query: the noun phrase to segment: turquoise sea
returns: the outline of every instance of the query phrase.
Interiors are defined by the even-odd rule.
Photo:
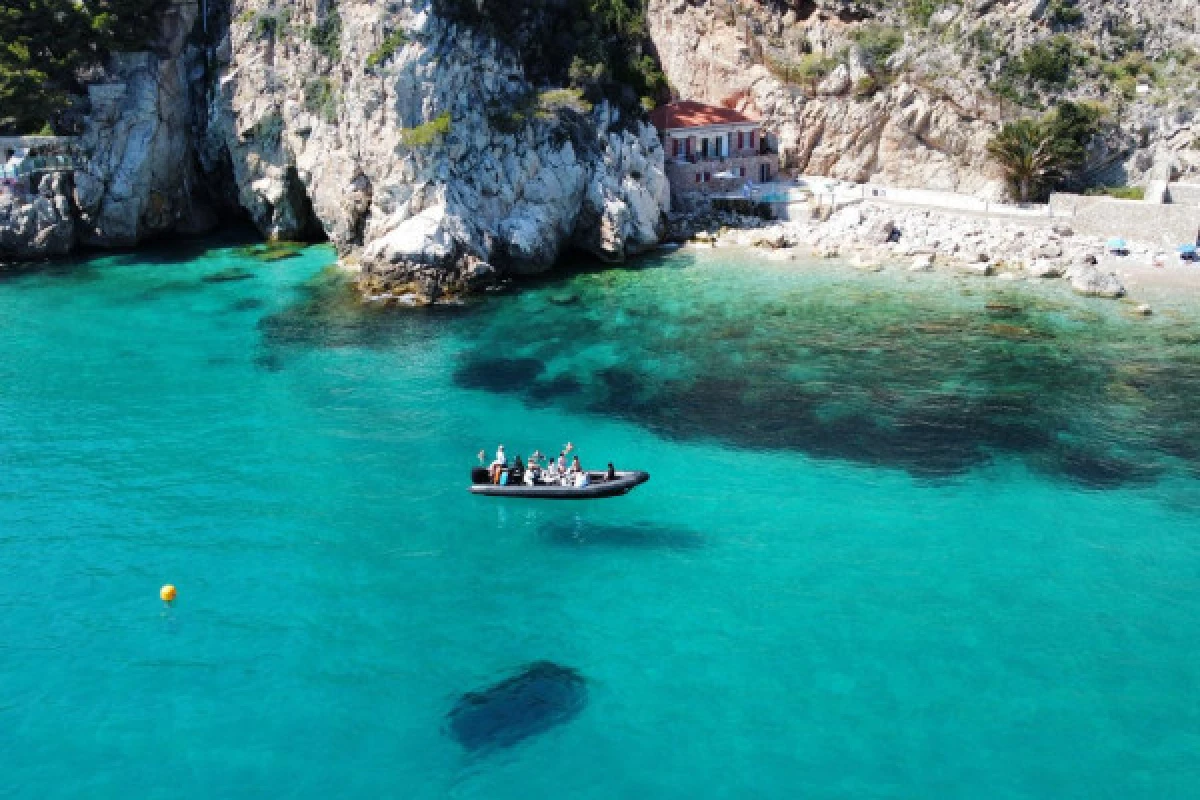
[[[290,254],[210,240],[0,274],[0,796],[27,798],[1122,798],[1197,798],[1200,781],[1200,314],[1183,304],[1137,320],[1124,304],[1027,290],[1000,281],[850,272],[827,264],[774,264],[721,251],[664,255],[608,272],[585,269],[461,308],[381,310],[356,305],[322,246]],[[587,466],[649,469],[652,481],[625,498],[577,504],[473,498],[464,489],[478,450],[547,451],[570,440]],[[466,692],[485,690],[541,660],[576,670],[583,680],[578,707],[517,742],[470,750],[457,741],[447,716]],[[158,587],[177,584],[179,601],[164,610]]]

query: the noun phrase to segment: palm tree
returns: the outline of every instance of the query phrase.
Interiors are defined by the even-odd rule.
[[[1054,135],[1041,123],[1027,118],[1003,125],[1001,130],[987,145],[988,154],[998,162],[1019,202],[1029,202],[1035,193],[1039,193],[1062,175],[1066,162],[1062,148]]]

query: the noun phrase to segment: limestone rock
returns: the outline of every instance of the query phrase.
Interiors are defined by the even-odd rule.
[[[538,93],[503,49],[418,5],[340,2],[342,69],[312,73],[324,56],[303,36],[272,43],[248,22],[255,0],[233,0],[229,63],[218,65],[214,111],[200,149],[206,169],[229,163],[237,202],[265,234],[292,239],[320,229],[347,259],[361,264],[363,289],[369,294],[414,294],[424,302],[511,274],[528,274],[548,270],[568,247],[581,248],[607,261],[621,261],[660,243],[669,199],[662,148],[654,129],[602,103],[589,113],[570,111],[515,114]],[[405,30],[410,40],[383,64],[364,71],[359,67],[378,44],[381,30]],[[316,9],[305,6],[293,9],[291,21],[298,28],[316,23]]]
[[[18,260],[32,260],[66,255],[74,248],[77,234],[74,212],[70,201],[71,189],[64,173],[44,175],[39,182],[37,194],[24,196],[6,192],[0,195],[0,257]]]
[[[1046,258],[1036,258],[1026,267],[1026,271],[1031,277],[1038,278],[1057,278],[1063,275],[1063,266],[1059,262]]]
[[[1125,288],[1118,277],[1114,273],[1101,271],[1089,265],[1081,265],[1072,268],[1068,275],[1073,291],[1086,296],[1113,298],[1123,297],[1125,293]]]
[[[920,254],[915,256],[909,270],[911,272],[928,272],[933,270],[934,264],[934,256],[930,254]]]

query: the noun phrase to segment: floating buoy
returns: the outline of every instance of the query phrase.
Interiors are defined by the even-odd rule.
[[[169,604],[175,600],[177,593],[175,585],[167,584],[160,589],[160,597],[164,602]]]

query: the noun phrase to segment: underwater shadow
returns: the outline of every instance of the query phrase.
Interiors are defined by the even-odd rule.
[[[707,544],[702,536],[691,530],[648,523],[617,524],[580,521],[543,527],[539,532],[539,536],[551,545],[567,548],[591,548],[693,550],[703,548]]]
[[[510,747],[572,720],[583,710],[587,703],[587,688],[583,676],[576,670],[547,661],[532,663],[519,673],[488,688],[464,694],[447,715],[447,733],[466,750],[478,754]]]

